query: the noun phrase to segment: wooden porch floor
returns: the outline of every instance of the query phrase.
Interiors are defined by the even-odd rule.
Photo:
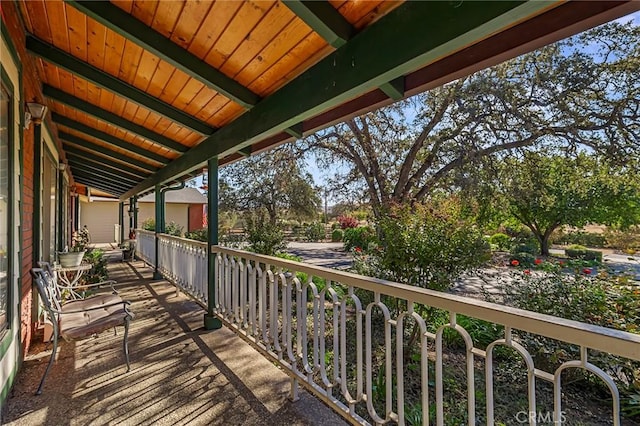
[[[21,425],[149,424],[196,425],[224,424],[229,425],[321,425],[345,424],[341,418],[318,400],[301,390],[301,399],[294,403],[288,401],[289,380],[285,374],[228,329],[209,331],[202,329],[203,309],[183,294],[176,294],[175,288],[165,281],[151,281],[151,269],[138,262],[110,264],[110,277],[120,282],[122,297],[132,302],[132,309],[136,316],[130,331],[131,372],[126,373],[121,347],[122,328],[115,337],[111,331],[80,342],[61,342],[57,360],[50,373],[42,396],[33,396],[51,352],[37,343],[22,367],[13,390],[2,410],[2,423]]]

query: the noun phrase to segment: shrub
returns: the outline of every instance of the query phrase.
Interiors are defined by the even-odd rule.
[[[165,233],[170,235],[177,236],[182,236],[183,229],[184,227],[178,224],[174,221],[165,224]],[[147,218],[142,224],[142,229],[154,232],[155,230],[155,218]]]
[[[375,233],[373,229],[369,227],[359,227],[357,228],[349,228],[344,230],[344,237],[343,235],[344,246],[346,250],[351,250],[357,247],[362,249],[367,250],[371,243],[375,243],[376,239]]]
[[[340,229],[334,229],[332,232],[332,237],[331,235],[332,241],[333,242],[341,242],[343,239],[344,232]]]
[[[144,230],[151,231],[155,231],[155,220],[152,218],[148,218],[142,222],[142,229]]]
[[[535,264],[535,262],[536,256],[530,253],[526,252],[520,252],[511,255],[509,260],[510,262],[517,261],[519,265],[524,266],[531,266]]]
[[[178,224],[174,221],[172,221],[167,224],[165,224],[165,233],[171,235],[180,237],[182,235],[184,227]]]
[[[263,211],[258,211],[245,216],[245,229],[247,236],[247,240],[249,244],[248,249],[257,253],[273,256],[286,248],[286,244],[282,230],[276,225],[271,223],[266,216]]]
[[[603,234],[589,233],[581,231],[565,233],[559,235],[554,239],[554,243],[566,245],[573,244],[577,244],[589,247],[604,247],[606,244],[606,239]]]
[[[203,242],[207,242],[208,240],[208,228],[202,228],[189,232],[185,233],[185,238]]]
[[[625,231],[605,231],[605,237],[607,242],[606,247],[624,251],[625,253],[632,254],[640,250],[640,229],[636,228],[631,228]]]
[[[498,250],[505,251],[509,250],[511,243],[511,237],[503,233],[497,233],[489,237],[489,243],[493,245],[497,246]]]
[[[338,216],[337,220],[342,230],[343,229],[347,229],[354,228],[358,227],[359,222],[356,218],[348,216]]]
[[[565,253],[567,257],[574,258],[578,258],[584,260],[591,260],[599,262],[602,262],[603,253],[600,251],[587,249],[582,246],[577,245],[573,245],[565,249]]]
[[[428,204],[395,208],[387,215],[378,220],[381,250],[372,253],[379,264],[381,277],[408,284],[439,290],[446,290],[464,271],[482,264],[489,256],[488,244],[484,241],[478,229],[463,218],[461,205],[455,199],[438,203],[432,202]]]
[[[325,229],[323,224],[318,222],[314,222],[305,228],[305,239],[310,242],[314,242],[322,240],[325,238]]]
[[[537,254],[539,249],[538,248],[538,244],[535,242],[531,242],[527,243],[522,243],[516,244],[512,246],[510,252],[515,255],[516,254],[527,253],[533,255]]]

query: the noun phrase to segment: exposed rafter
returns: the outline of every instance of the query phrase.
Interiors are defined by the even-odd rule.
[[[100,120],[135,134],[159,145],[176,152],[182,153],[187,151],[188,147],[135,123],[127,120],[119,116],[56,88],[45,84],[43,87],[43,94],[47,97],[55,101],[94,117]]]
[[[349,22],[326,0],[314,1],[288,0],[283,0],[283,3],[333,47],[338,48],[344,45],[355,34],[355,30]]]
[[[101,181],[82,176],[73,177],[78,183],[95,188],[100,190],[120,197],[123,192],[123,188],[116,188],[112,187]]]
[[[100,176],[105,176],[116,179],[129,186],[133,186],[141,181],[141,178],[135,179],[121,173],[120,174],[99,167],[94,164],[85,162],[81,159],[77,159],[69,158],[69,164],[73,173],[77,170],[85,172],[92,174],[96,174]]]
[[[125,173],[134,177],[135,178],[148,178],[149,173],[123,164],[92,153],[84,150],[68,146],[65,151],[68,156],[79,158],[96,165],[101,165],[116,172]]]
[[[448,2],[406,2],[361,32],[348,43],[325,58],[207,139],[125,194],[127,198],[197,167],[207,159],[216,156],[222,158],[240,149],[281,132],[303,121],[476,42],[521,20],[549,8],[558,2],[533,1],[527,2],[502,1],[498,2],[463,2],[455,5]]]
[[[99,175],[94,174],[89,172],[85,172],[80,170],[78,170],[74,173],[74,177],[81,178],[90,179],[94,182],[98,182],[115,189],[127,191],[128,187],[130,187],[116,180],[112,179]]]
[[[302,138],[304,130],[303,129],[303,123],[298,123],[284,130],[286,133],[298,139]]]
[[[251,108],[259,102],[259,96],[181,47],[116,6],[106,1],[76,1],[66,0],[69,4],[113,31],[132,41],[205,85],[215,90],[246,108]]]
[[[128,156],[120,152],[115,151],[93,143],[77,136],[63,132],[59,132],[58,136],[63,142],[63,146],[73,146],[68,144],[69,143],[83,147],[117,160],[123,161],[140,168],[153,172],[157,171],[159,168],[134,158]]]
[[[54,123],[93,137],[114,146],[145,157],[166,165],[170,160],[157,153],[147,150],[141,147],[115,137],[111,135],[56,113],[52,113],[51,117]]]
[[[104,88],[145,108],[203,135],[211,135],[215,129],[203,122],[123,81],[92,66],[78,59],[64,51],[29,34],[26,40],[26,47],[33,54],[51,63],[100,87]]]
[[[388,96],[395,101],[403,99],[405,95],[405,78],[402,76],[380,86],[380,89]]]

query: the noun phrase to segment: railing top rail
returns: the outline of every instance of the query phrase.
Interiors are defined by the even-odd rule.
[[[207,247],[207,243],[186,238],[180,237],[175,236],[167,234],[159,234],[159,238],[161,239],[177,241],[187,244],[200,247],[204,249],[208,248]]]
[[[524,310],[467,297],[450,294],[370,277],[366,277],[352,273],[253,253],[219,246],[210,246],[213,253],[222,253],[317,276],[333,281],[417,303],[471,316],[480,319],[574,344],[633,359],[640,360],[640,335]]]
[[[155,233],[152,231],[150,231],[142,229],[136,229],[136,234],[154,235]]]

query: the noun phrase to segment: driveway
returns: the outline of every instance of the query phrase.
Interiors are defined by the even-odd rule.
[[[309,264],[337,269],[348,269],[352,263],[352,259],[350,253],[344,251],[343,243],[317,243],[289,242],[286,251],[302,258],[304,262]]]

